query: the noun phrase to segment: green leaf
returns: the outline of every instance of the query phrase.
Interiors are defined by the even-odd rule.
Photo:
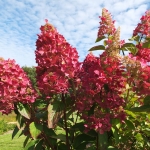
[[[144,106],[136,107],[129,109],[129,111],[136,112],[150,112],[150,105],[142,105]]]
[[[135,55],[138,51],[138,50],[134,44],[132,43],[126,43],[120,48],[123,50],[127,50],[131,52],[131,53]]]
[[[17,106],[19,113],[23,116],[28,119],[30,119],[31,115],[30,113],[30,109],[28,105],[26,104],[22,105],[24,104],[19,103]]]
[[[51,136],[52,138],[62,140],[60,141],[66,142],[66,136],[63,134],[59,134],[55,136]]]
[[[150,42],[147,42],[143,43],[142,47],[145,48],[150,48]]]
[[[43,146],[43,140],[42,140],[38,142],[35,147],[35,150],[42,150],[43,148],[42,144]]]
[[[68,148],[64,143],[60,143],[58,146],[58,150],[67,150]]]
[[[98,144],[100,149],[105,149],[103,150],[107,149],[108,145],[108,136],[106,131],[104,134],[98,134]]]
[[[112,128],[114,127],[111,128],[115,139],[115,143],[118,144],[119,142],[119,135],[117,131],[118,131],[117,128]]]
[[[143,141],[143,137],[142,137],[141,133],[137,133],[135,136],[138,141]]]
[[[101,45],[96,46],[92,47],[89,51],[100,50],[105,50],[105,46]]]
[[[73,127],[72,125],[72,129],[79,129],[82,133],[84,131],[85,127],[84,128],[84,123],[82,122],[78,123],[76,123]]]
[[[127,110],[125,110],[125,113],[130,116],[134,118],[136,118],[136,114],[134,112]]]
[[[103,40],[105,41],[103,43],[105,47],[107,44],[107,40]]]
[[[77,136],[76,136],[74,140],[73,146],[75,149],[81,144],[84,142],[94,141],[96,138],[94,137],[92,137],[86,134],[81,134]]]
[[[150,104],[150,95],[147,95],[144,99],[144,105],[146,105]]]
[[[23,144],[23,147],[25,147],[28,142],[28,141],[30,138],[31,137],[27,136]]]
[[[118,149],[112,146],[110,146],[106,149],[109,150],[118,150]]]
[[[96,148],[96,147],[92,145],[93,146],[91,146],[85,149],[88,150],[95,150]],[[86,145],[86,147],[87,147],[87,146]]]
[[[148,128],[144,128],[143,130],[142,128],[142,132],[144,132],[149,138],[150,136],[150,129]]]
[[[128,129],[133,130],[135,130],[135,127],[133,123],[129,120],[125,120],[126,126],[127,124]]]
[[[88,150],[86,148],[89,143],[87,140],[86,142],[84,142],[79,145],[74,149],[77,150],[86,150],[84,149]]]
[[[134,41],[139,42],[140,37],[141,36],[137,35],[135,36],[134,36],[130,39],[128,40],[130,41]]]
[[[14,130],[13,131],[12,135],[12,139],[15,137],[19,130],[20,129],[16,126]]]
[[[49,137],[54,136],[56,136],[56,134],[53,129],[49,128],[45,125],[44,124],[43,129],[44,133]]]
[[[35,139],[40,135],[43,130],[43,126],[40,124],[38,124],[34,122],[30,123],[29,127],[30,131],[29,129],[31,135],[33,139]]]
[[[96,137],[97,136],[97,132],[93,129],[91,129],[91,130],[87,132],[87,134],[93,137]]]
[[[27,145],[25,148],[25,150],[34,150],[35,145],[40,141],[38,140],[31,140]]]
[[[95,43],[100,41],[106,38],[105,36],[100,36],[102,37],[98,37],[95,42]]]

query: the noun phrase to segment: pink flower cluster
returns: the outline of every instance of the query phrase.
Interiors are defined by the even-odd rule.
[[[133,90],[137,93],[138,96],[142,98],[146,96],[147,95],[149,95],[150,91],[150,57],[150,48],[143,48],[143,44],[148,41],[146,39],[146,38],[150,38],[150,10],[148,11],[146,11],[145,16],[144,14],[141,18],[141,22],[138,24],[133,33],[133,36],[139,35],[141,39],[140,38],[139,44],[138,42],[136,46],[138,50],[138,51],[135,56],[131,54],[130,53],[130,57],[132,60],[136,60],[136,62],[140,64],[140,66],[137,71],[136,73],[136,77],[135,75],[132,75],[133,80],[134,84]]]
[[[148,11],[146,11],[145,16],[144,14],[141,18],[141,23],[138,24],[133,33],[133,36],[135,36],[139,34],[144,35],[148,37],[150,37],[150,10]]]
[[[35,100],[36,96],[35,92],[32,88],[29,80],[23,69],[20,68],[19,65],[15,64],[15,61],[10,59],[6,60],[1,59],[0,62],[0,112],[4,113],[2,114],[7,114],[11,112],[14,108],[14,103],[20,102],[23,103],[33,103]]]
[[[86,127],[89,128],[93,128],[102,133],[105,131],[109,131],[111,127],[111,124],[110,119],[118,117],[120,118],[119,115],[123,113],[119,108],[125,105],[125,102],[121,95],[124,91],[125,87],[126,79],[123,74],[125,71],[123,65],[121,64],[119,59],[108,56],[105,52],[99,57],[96,57],[92,54],[88,54],[88,55],[84,61],[80,72],[78,76],[81,82],[79,87],[80,87],[77,92],[76,103],[76,109],[81,113],[83,118],[87,121]],[[88,114],[88,113],[93,106],[94,110],[93,114],[89,115]],[[120,119],[124,120],[126,118],[124,117]]]
[[[72,47],[65,39],[62,35],[58,33],[56,29],[46,20],[46,24],[40,28],[41,32],[42,33],[38,35],[38,38],[36,44],[37,48],[35,52],[36,56],[36,61],[38,65],[36,69],[37,69],[37,72],[38,86],[41,92],[45,94],[50,96],[50,94],[57,93],[66,93],[68,89],[69,83],[68,84],[68,79],[73,78],[76,71],[79,65],[78,60],[78,54],[75,48]]]
[[[101,21],[100,20],[100,25],[98,33],[98,37],[101,37],[105,35],[105,34],[109,35],[114,33],[116,30],[115,25],[114,27],[114,22],[116,21],[113,21],[111,15],[108,11],[107,9],[103,8],[102,12],[102,16],[100,17]]]

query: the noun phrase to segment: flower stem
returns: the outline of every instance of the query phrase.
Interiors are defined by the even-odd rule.
[[[68,148],[68,150],[70,150],[70,147],[68,133],[67,123],[66,112],[66,103],[65,98],[63,93],[62,95],[62,100],[65,106],[64,109],[64,121],[65,125],[66,139],[66,144]]]

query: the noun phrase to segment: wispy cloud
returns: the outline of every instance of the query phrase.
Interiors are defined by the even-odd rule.
[[[34,50],[36,49],[35,44],[39,30],[40,26],[44,23],[46,17],[52,25],[53,24],[61,34],[63,34],[67,40],[70,44],[77,48],[81,61],[83,60],[88,52],[88,49],[95,45],[94,43],[96,38],[99,24],[99,16],[103,7],[109,10],[113,16],[114,20],[116,20],[116,26],[121,26],[121,38],[126,40],[130,37],[133,30],[146,10],[150,8],[149,0],[121,0],[111,0],[107,1],[101,0],[88,1],[84,0],[61,0],[57,1],[53,0],[49,1],[50,0],[24,0],[20,1],[14,0],[7,0],[3,1],[0,1],[0,56],[5,58],[5,59],[9,58],[14,59],[22,66],[26,65],[29,66],[36,65],[35,61]]]

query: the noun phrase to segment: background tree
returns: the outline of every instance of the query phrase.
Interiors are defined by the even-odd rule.
[[[23,66],[22,69],[24,70],[31,81],[32,84],[35,89],[36,89],[36,84],[37,86],[36,79],[36,69],[33,65],[32,67]]]

